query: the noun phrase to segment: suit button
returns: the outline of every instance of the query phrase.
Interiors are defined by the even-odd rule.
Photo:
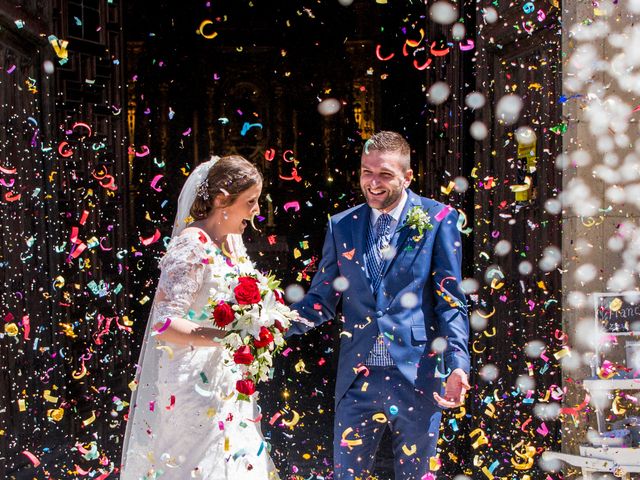
[[[385,314],[381,311],[377,311],[376,314],[377,317],[380,318]]]

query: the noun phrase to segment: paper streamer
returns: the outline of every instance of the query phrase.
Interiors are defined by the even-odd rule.
[[[38,467],[39,466],[41,462],[39,460],[35,455],[30,452],[26,450],[25,450],[21,452],[24,455],[30,460],[34,467]]]

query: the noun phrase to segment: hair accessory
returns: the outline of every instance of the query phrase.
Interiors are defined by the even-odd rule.
[[[209,190],[208,178],[206,178],[198,185],[196,195],[197,193],[197,197],[199,197],[206,201],[207,200],[209,199],[209,195],[208,188]]]

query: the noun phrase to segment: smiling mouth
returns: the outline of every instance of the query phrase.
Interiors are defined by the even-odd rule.
[[[384,190],[373,190],[369,188],[367,191],[373,198],[378,198],[384,195],[387,192]]]

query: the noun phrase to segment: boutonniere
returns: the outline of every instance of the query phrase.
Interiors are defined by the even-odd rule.
[[[432,230],[433,226],[431,223],[431,219],[427,212],[420,206],[414,206],[408,211],[404,225],[406,227],[414,231],[411,239],[416,243],[420,241],[427,230]]]

